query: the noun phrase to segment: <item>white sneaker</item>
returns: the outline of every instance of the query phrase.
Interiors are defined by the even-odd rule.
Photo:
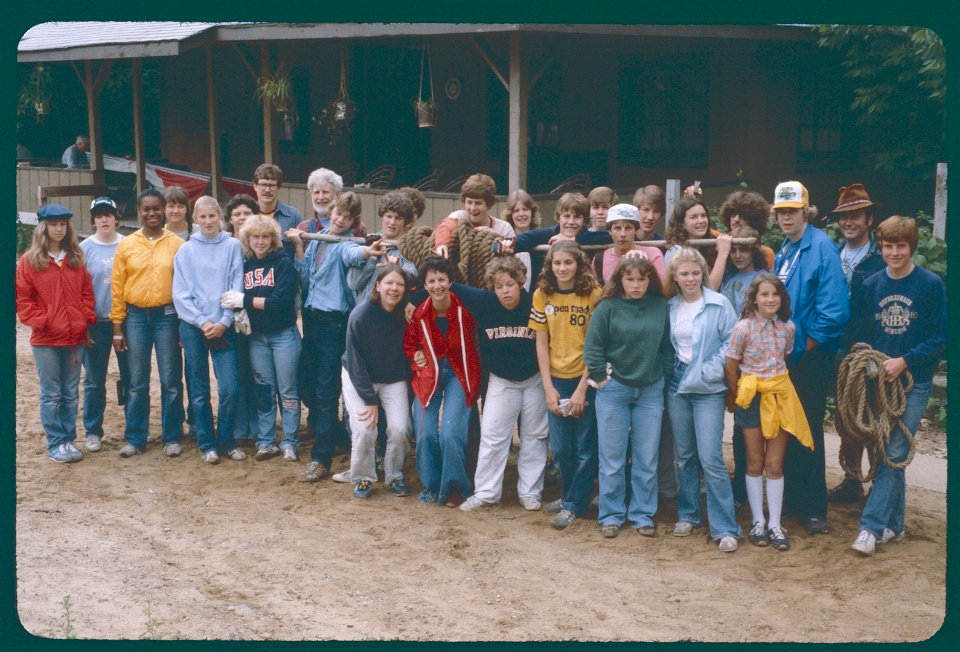
[[[876,543],[876,537],[870,532],[866,530],[860,531],[856,540],[851,546],[851,548],[865,556],[869,556],[874,555]]]
[[[460,511],[469,512],[484,506],[487,504],[475,495],[473,495],[462,502],[459,507]]]
[[[341,483],[351,483],[351,477],[350,470],[349,469],[332,475],[331,478],[334,482]]]
[[[685,521],[679,521],[674,525],[673,534],[676,537],[685,537],[691,535],[696,527],[692,523]],[[729,539],[733,537],[725,537]]]
[[[215,465],[220,463],[220,458],[215,450],[211,450],[201,455],[203,461],[206,463]]]
[[[227,456],[231,459],[235,461],[242,461],[246,459],[247,455],[244,451],[239,448],[234,448],[227,452]]]
[[[94,452],[100,451],[102,446],[100,437],[95,435],[86,435],[86,441],[85,446],[87,451]]]
[[[298,462],[298,456],[295,448],[291,446],[286,446],[281,448],[284,460],[294,462]]]
[[[563,508],[563,504],[562,499],[559,498],[553,501],[552,501],[546,505],[546,509],[547,513],[551,513],[555,514],[560,512]]]
[[[738,546],[738,542],[736,538],[728,535],[721,538],[719,542],[718,547],[719,551],[724,552],[733,552],[737,550]]]
[[[882,536],[877,542],[878,543],[883,544],[891,542],[901,542],[905,535],[905,530],[901,531],[899,534],[895,533],[892,529],[888,528],[884,528]]]
[[[539,511],[542,505],[540,500],[532,496],[519,496],[519,501],[521,505],[525,510],[530,511]]]
[[[176,442],[170,442],[164,446],[164,453],[167,457],[174,458],[180,456],[182,453],[182,445]]]

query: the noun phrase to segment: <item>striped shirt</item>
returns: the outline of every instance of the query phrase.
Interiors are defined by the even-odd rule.
[[[795,326],[792,321],[782,322],[776,315],[771,319],[764,318],[758,312],[752,316],[741,320],[735,325],[731,334],[727,351],[727,357],[740,360],[740,369],[743,374],[757,376],[764,379],[786,372],[785,356],[793,349]]]

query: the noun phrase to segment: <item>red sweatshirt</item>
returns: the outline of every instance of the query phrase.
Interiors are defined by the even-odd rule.
[[[18,263],[15,280],[17,314],[21,322],[32,329],[30,344],[36,346],[73,346],[84,344],[87,339],[87,326],[96,323],[95,302],[91,278],[84,264],[75,269],[70,267],[65,258],[60,267],[51,260],[43,271],[37,270],[23,256]]]

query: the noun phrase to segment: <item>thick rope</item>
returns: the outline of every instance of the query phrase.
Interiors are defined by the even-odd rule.
[[[491,231],[475,229],[465,221],[461,221],[452,235],[449,247],[449,259],[453,264],[458,277],[450,280],[464,282],[475,287],[482,287],[486,266],[493,257],[493,245],[498,236]],[[433,229],[424,225],[414,227],[400,238],[398,245],[401,254],[418,268],[425,259],[434,252],[435,244]]]
[[[906,408],[906,395],[913,387],[912,375],[906,370],[893,382],[883,381],[883,363],[889,357],[860,342],[852,347],[841,363],[838,375],[836,395],[837,403],[836,423],[841,439],[839,458],[840,465],[849,476],[859,478],[860,482],[871,480],[875,477],[880,461],[895,469],[904,468],[911,462],[914,454],[914,437],[901,420]],[[886,451],[892,429],[898,425],[909,443],[909,452],[904,462],[896,463],[889,461]],[[851,470],[846,463],[846,451],[861,447],[867,448],[870,470],[866,478],[858,471]]]

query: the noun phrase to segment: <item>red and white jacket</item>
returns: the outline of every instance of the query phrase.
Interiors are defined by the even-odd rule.
[[[74,346],[87,343],[87,326],[96,323],[95,302],[91,278],[85,266],[81,265],[77,268],[71,268],[66,261],[60,266],[51,261],[44,270],[36,270],[23,256],[19,261],[16,272],[16,310],[20,321],[32,329],[30,344],[34,346]]]
[[[444,338],[436,323],[436,314],[430,297],[422,302],[414,312],[413,320],[408,324],[403,341],[404,354],[410,359],[413,373],[412,388],[423,407],[427,407],[437,390],[439,379],[439,360],[445,356],[464,390],[467,407],[473,406],[478,396],[481,376],[479,356],[477,352],[475,337],[476,324],[471,314],[455,295],[450,292],[451,303],[446,315],[449,325],[446,338]],[[414,354],[422,349],[427,361],[426,366],[420,369],[413,360]]]

